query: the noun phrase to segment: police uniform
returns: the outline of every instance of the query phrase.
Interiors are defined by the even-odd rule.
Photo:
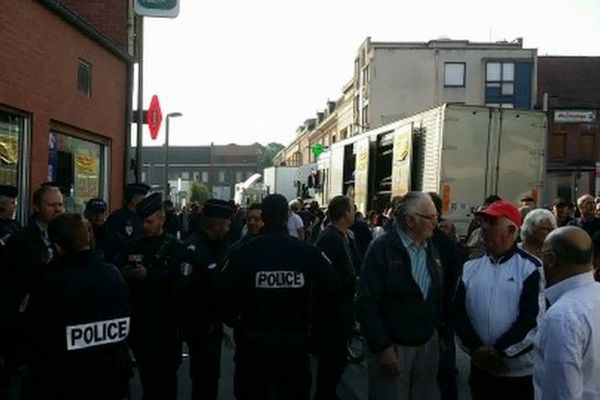
[[[32,356],[31,369],[33,380],[34,398],[53,400],[60,399],[121,400],[126,395],[131,368],[126,342],[129,328],[128,291],[120,273],[114,266],[104,262],[102,255],[91,249],[57,257],[52,267],[36,279],[36,286],[27,307]]]
[[[104,259],[108,262],[113,262],[115,259],[122,245],[117,234],[115,232],[108,228],[106,223],[100,225],[92,222],[91,224],[93,229],[95,245],[95,248],[104,255]],[[108,208],[107,204],[103,199],[95,198],[90,200],[86,203],[85,212],[86,215],[104,213]]]
[[[290,237],[284,224],[288,206],[285,197],[278,195],[268,195],[263,202],[262,211],[265,227],[262,233],[231,254],[223,274],[223,298],[227,299],[226,308],[226,322],[234,327],[236,344],[235,365],[235,394],[238,399],[263,399],[276,394],[277,398],[288,399],[309,399],[311,380],[308,357],[311,338],[309,334],[311,327],[330,317],[328,305],[336,296],[339,286],[339,281],[331,265],[318,249],[296,238]],[[281,218],[282,226],[271,225],[269,217],[275,214]]]
[[[180,266],[181,273],[181,306],[182,310],[181,323],[183,338],[187,342],[190,352],[190,373],[193,385],[192,392],[192,399],[205,399],[209,400],[218,398],[218,384],[220,376],[221,347],[223,335],[222,319],[218,297],[217,283],[219,279],[225,256],[229,247],[226,239],[219,241],[212,240],[203,229],[197,229],[185,245],[184,257]],[[202,213],[203,217],[223,219],[230,219],[234,211],[230,204],[220,200],[211,199],[206,202]]]
[[[106,223],[109,228],[118,235],[122,242],[126,242],[133,241],[142,236],[142,221],[136,212],[126,206],[113,212],[109,217]],[[131,200],[135,195],[146,195],[151,188],[147,185],[143,184],[128,184],[125,189],[125,194],[127,201]]]
[[[178,272],[175,260],[180,250],[180,244],[176,238],[163,232],[160,236],[143,236],[132,244],[126,254],[125,260],[121,261],[122,269],[131,292],[131,302],[132,306],[130,344],[138,366],[145,400],[155,399],[160,400],[176,399],[177,390],[177,370],[180,359],[180,349],[178,335],[174,294],[174,284]],[[162,206],[160,194],[155,193],[142,201],[138,208],[138,214],[142,220],[161,210]],[[136,264],[145,266],[148,274],[143,278],[133,279],[128,272]]]

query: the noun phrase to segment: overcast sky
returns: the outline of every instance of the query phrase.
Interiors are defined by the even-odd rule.
[[[181,12],[177,19],[145,18],[145,67],[144,104],[146,109],[153,94],[159,95],[163,112],[181,112],[185,116],[171,120],[170,139],[172,145],[192,145],[260,142],[264,144],[274,141],[288,144],[294,137],[297,126],[323,108],[328,99],[335,100],[340,96],[342,86],[352,78],[354,57],[360,45],[368,35],[375,41],[426,41],[442,37],[475,41],[511,40],[522,36],[526,48],[537,48],[539,55],[579,55],[600,56],[600,0],[559,0],[447,1],[418,0],[413,2],[394,0],[306,0],[295,2],[276,0],[245,0],[213,1],[181,0]],[[163,143],[165,124],[163,120],[159,138],[153,144]],[[150,145],[149,133],[145,126],[144,136]]]

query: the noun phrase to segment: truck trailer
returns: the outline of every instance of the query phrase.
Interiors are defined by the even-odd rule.
[[[351,196],[360,212],[385,209],[393,197],[400,196],[412,190],[438,193],[442,197],[444,215],[455,222],[459,234],[464,234],[473,211],[489,195],[496,194],[508,201],[516,203],[526,195],[532,196],[541,205],[545,170],[546,116],[543,112],[451,104],[440,106],[360,134],[334,144],[318,160],[319,174],[324,180],[319,196],[325,204],[334,196],[342,194]]]

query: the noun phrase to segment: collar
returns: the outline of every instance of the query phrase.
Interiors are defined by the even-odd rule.
[[[423,244],[421,245],[417,245],[403,229],[398,226],[400,225],[395,225],[398,235],[403,244],[407,249],[412,247],[416,249],[426,249],[427,247],[427,241],[423,242]]]
[[[511,249],[507,252],[499,257],[495,257],[487,253],[487,255],[492,262],[496,264],[502,264],[511,259],[514,254],[518,251],[518,247],[516,243],[515,241],[515,243]]]
[[[566,279],[546,289],[545,292],[547,299],[553,304],[564,294],[569,291],[591,284],[595,282],[593,271],[579,274]]]

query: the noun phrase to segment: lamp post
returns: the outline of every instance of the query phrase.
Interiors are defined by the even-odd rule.
[[[170,118],[174,118],[183,116],[183,114],[179,112],[173,112],[167,114],[166,119],[165,144],[165,154],[164,177],[164,189],[165,193],[164,200],[168,199],[170,195],[168,174],[169,164],[169,132]]]

